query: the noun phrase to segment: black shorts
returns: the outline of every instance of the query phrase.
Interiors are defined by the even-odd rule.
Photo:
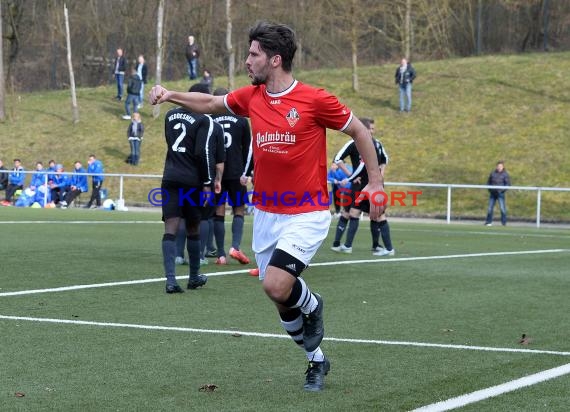
[[[247,205],[249,202],[247,195],[247,188],[241,184],[239,179],[229,179],[225,180],[222,180],[221,184],[222,190],[220,194],[216,194],[216,206],[220,206],[227,203],[230,207],[235,207]]]
[[[339,201],[344,210],[348,212],[352,208],[358,209],[364,211],[362,208],[364,201],[356,205],[356,195],[359,195],[362,187],[361,184],[353,183],[350,189],[340,189],[340,197]],[[369,211],[369,204],[368,209]]]
[[[162,182],[161,188],[163,192],[162,201],[162,220],[177,217],[186,219],[190,221],[199,221],[202,216],[203,207],[201,205],[203,195],[201,193],[202,187],[189,187],[173,182]]]

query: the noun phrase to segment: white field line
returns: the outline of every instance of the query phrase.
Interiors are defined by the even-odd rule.
[[[63,319],[0,315],[0,319],[7,320],[62,324],[123,328],[148,330],[169,331],[210,334],[234,335],[267,338],[290,339],[289,335],[283,334],[278,334],[232,330],[202,329],[196,328],[133,324],[89,321]],[[326,337],[323,340],[338,343],[346,343],[376,345],[384,345],[403,346],[466,350],[496,352],[520,353],[537,355],[539,354],[563,356],[570,356],[570,352],[511,348],[491,347],[439,344],[416,342],[361,339]]]
[[[566,233],[548,234],[537,233],[523,232],[509,232],[487,231],[467,231],[437,230],[437,231],[425,229],[415,229],[401,228],[397,227],[390,229],[395,232],[412,232],[433,233],[435,232],[439,235],[445,234],[456,235],[485,235],[502,236],[519,237],[517,238],[526,237],[553,238],[561,238],[565,239],[570,237],[570,230],[567,235]]]
[[[371,259],[348,261],[322,262],[323,263],[311,263],[310,266],[323,266],[347,264],[362,263],[371,263],[380,262],[384,263],[412,261],[449,259],[464,258],[482,257],[499,256],[520,255],[569,252],[570,249],[549,249],[547,250],[538,250],[518,251],[496,252],[465,254],[434,256],[407,257],[405,258],[394,258],[390,257],[381,259]]]
[[[477,402],[522,388],[540,383],[552,379],[565,375],[570,374],[570,363],[561,366],[530,375],[498,385],[443,401],[421,407],[411,412],[434,412],[447,411]]]
[[[54,220],[56,221],[0,221],[0,224],[163,224],[162,221],[115,221],[87,221],[89,220],[81,221],[82,220],[74,221],[60,221]]]
[[[332,266],[349,264],[368,263],[391,263],[396,262],[419,261],[448,259],[499,256],[520,255],[569,252],[569,249],[550,249],[548,250],[538,250],[482,253],[432,256],[397,258],[380,258],[360,260],[340,261],[313,263],[309,266]],[[160,282],[166,280],[162,277],[156,278],[93,284],[78,285],[62,287],[42,289],[16,291],[12,292],[4,292],[0,293],[0,297],[28,295],[43,293],[60,292],[76,290],[129,285]],[[207,276],[220,276],[247,273],[249,270],[235,270],[231,271],[207,273]],[[177,276],[177,279],[185,279],[189,276]]]

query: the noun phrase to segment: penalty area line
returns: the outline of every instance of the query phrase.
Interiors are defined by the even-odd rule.
[[[267,338],[290,339],[290,335],[234,330],[202,329],[198,328],[135,324],[104,322],[65,319],[44,318],[4,315],[0,315],[0,319],[9,320],[61,324],[83,325],[92,326],[123,328],[149,330],[171,331],[212,334],[246,336]],[[570,356],[570,352],[553,351],[549,350],[506,348],[443,344],[415,342],[362,339],[346,338],[326,337],[322,340],[337,343],[348,343],[357,344],[380,345],[405,346],[445,349],[453,349],[479,351],[519,353],[538,355]]]
[[[494,397],[526,387],[531,386],[549,380],[570,374],[570,363],[561,366],[530,375],[498,385],[442,401],[421,407],[413,410],[412,412],[439,412],[451,410]]]

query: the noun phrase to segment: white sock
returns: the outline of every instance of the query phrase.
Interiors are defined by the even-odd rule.
[[[311,361],[316,362],[323,362],[324,360],[324,354],[322,351],[320,347],[319,347],[313,351],[309,352],[306,351],[307,360],[308,359],[311,363]]]

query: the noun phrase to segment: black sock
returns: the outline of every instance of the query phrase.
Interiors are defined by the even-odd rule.
[[[187,237],[186,244],[189,257],[189,264],[190,276],[195,275],[199,273],[200,263],[200,243],[201,243],[199,235],[191,235]]]
[[[244,221],[244,217],[240,215],[234,215],[232,223],[232,247],[236,249],[236,250],[240,250],[240,246],[243,234]]]
[[[387,220],[386,220],[379,222],[380,226],[380,230],[382,238],[384,245],[385,248],[390,251],[393,250],[392,242],[391,241],[390,230],[389,225]]]
[[[176,253],[176,236],[172,234],[164,234],[162,240],[162,245],[163,263],[165,274],[167,281],[167,285],[176,285],[175,261]]]
[[[204,259],[205,257],[204,255],[208,239],[209,233],[209,223],[207,219],[203,219],[200,221],[199,230],[199,239],[200,243],[199,248],[199,255],[200,259]]]
[[[372,220],[370,222],[370,228],[372,239],[372,249],[374,249],[379,246],[380,228],[380,222]]]
[[[225,256],[226,254],[224,248],[225,229],[224,216],[217,216],[217,214],[214,218],[214,232],[217,248],[217,256]]]
[[[332,245],[336,247],[340,245],[340,241],[344,232],[346,229],[348,221],[344,216],[341,216],[338,221],[336,230],[335,235],[335,239]]]
[[[358,217],[350,217],[345,244],[345,246],[350,247],[352,247],[352,244],[357,231],[358,230],[360,218]]]
[[[208,219],[208,239],[206,247],[207,247],[207,251],[212,251],[215,249],[214,242],[214,219],[213,217]]]
[[[180,224],[176,235],[176,256],[178,256],[184,258],[185,254],[186,231],[185,226],[184,224]]]
[[[285,330],[293,340],[299,347],[303,348],[303,325],[302,314],[300,310],[296,308],[285,314],[280,313],[281,323]]]

